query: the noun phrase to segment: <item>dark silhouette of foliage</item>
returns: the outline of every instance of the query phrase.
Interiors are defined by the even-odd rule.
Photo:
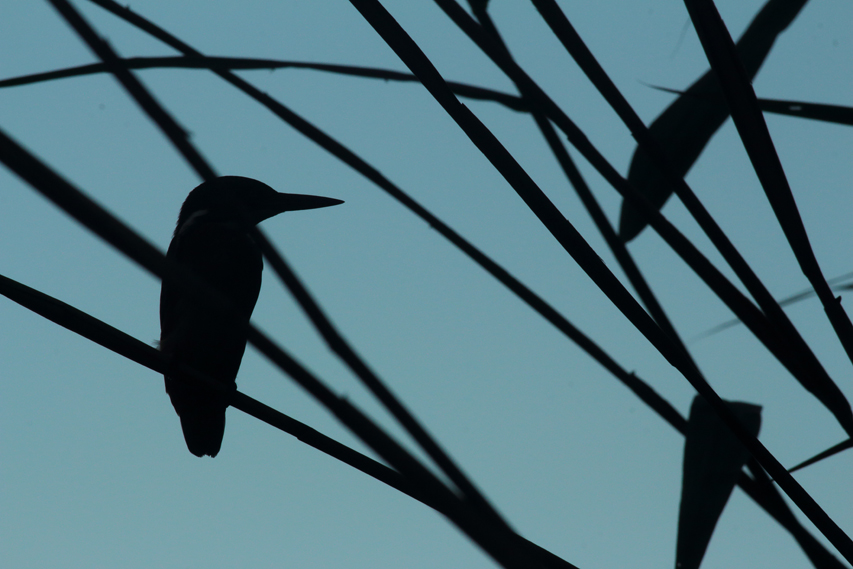
[[[853,362],[853,326],[822,275],[761,111],[850,125],[853,109],[841,106],[757,98],[750,85],[780,33],[792,24],[806,0],[768,0],[735,46],[711,0],[684,0],[711,67],[647,128],[553,0],[531,0],[546,24],[635,137],[638,143],[627,177],[621,176],[568,115],[517,62],[490,15],[488,0],[469,0],[470,13],[454,0],[435,0],[435,4],[515,85],[518,95],[445,79],[409,34],[377,0],[350,0],[354,7],[411,71],[407,73],[370,67],[246,58],[208,57],[141,16],[111,0],[90,1],[184,54],[179,57],[121,58],[67,0],[49,0],[101,62],[1,80],[0,89],[98,73],[111,73],[204,182],[186,198],[168,254],[163,254],[4,133],[0,131],[0,161],[67,214],[162,280],[160,350],[155,350],[84,312],[0,275],[0,294],[68,329],[165,376],[167,389],[181,420],[188,447],[193,454],[215,456],[220,449],[227,406],[233,406],[360,470],[439,512],[502,567],[571,567],[575,566],[519,535],[480,489],[339,332],[314,297],[256,224],[285,211],[335,205],[340,200],[277,192],[253,179],[219,176],[182,127],[137,77],[133,70],[157,68],[208,69],[370,181],[422,219],[592,357],[685,438],[682,496],[678,525],[676,567],[699,568],[715,527],[736,484],[790,534],[817,568],[838,568],[844,565],[796,519],[776,484],[848,562],[853,562],[853,543],[758,439],[761,406],[722,400],[700,369],[625,244],[650,225],[780,363],[853,436],[853,413],[845,396],[781,307],[816,293],[841,344]],[[628,371],[539,295],[340,142],[236,74],[232,70],[298,68],[357,77],[420,83],[508,183],[542,225],[622,314],[698,392],[687,420],[643,379]],[[785,237],[813,288],[777,303],[683,179],[730,113]],[[424,459],[411,452],[364,412],[338,394],[249,321],[260,289],[262,264],[265,259],[335,355],[353,372],[420,448]],[[634,297],[498,138],[458,97],[497,102],[513,112],[529,114],[638,296]],[[312,396],[387,464],[377,462],[237,391],[235,378],[247,341]],[[681,199],[750,295],[746,295],[659,211],[673,192]],[[618,233],[565,147],[563,136],[623,198]],[[799,468],[851,447],[850,439],[801,464]]]

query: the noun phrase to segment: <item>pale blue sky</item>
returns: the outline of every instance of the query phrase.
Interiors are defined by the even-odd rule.
[[[414,215],[219,78],[206,71],[150,70],[137,75],[182,124],[219,173],[255,177],[282,191],[321,194],[347,201],[329,210],[285,214],[262,224],[347,338],[448,449],[520,533],[580,567],[671,567],[674,559],[683,439],[609,374]],[[211,461],[189,455],[160,377],[0,299],[0,565],[7,567],[493,567],[493,562],[434,511],[232,409],[221,454]],[[629,370],[634,370],[686,416],[694,392],[586,277],[422,87],[292,70],[239,74],[344,143],[553,304]],[[164,251],[181,203],[199,180],[112,78],[102,75],[0,90],[0,127]],[[159,283],[0,167],[0,272],[75,306],[150,344],[158,337]],[[273,58],[406,69],[348,2],[139,2],[131,7],[206,54]],[[649,123],[673,98],[643,84],[683,88],[706,70],[707,62],[681,2],[561,2],[579,33],[641,117]],[[761,440],[787,467],[845,438],[839,425],[743,328],[736,328],[690,345],[697,362],[722,397],[764,405]],[[828,277],[851,271],[851,128],[770,115],[766,118],[822,268]],[[687,179],[773,293],[782,297],[807,287],[729,121],[725,123]],[[853,4],[832,0],[809,3],[777,43],[754,83],[758,96],[850,105]],[[491,1],[491,14],[518,59],[624,174],[634,148],[633,139],[526,2]],[[0,22],[0,79],[91,62],[94,57],[46,2],[6,2]],[[316,335],[269,269],[253,320],[332,386],[397,433],[391,422]],[[736,489],[707,552],[704,567],[808,567],[807,560],[787,533]],[[465,102],[502,141],[621,279],[621,273],[549,153],[531,120],[491,103]],[[679,330],[688,340],[732,316],[655,234],[646,231],[629,247]],[[430,2],[396,1],[386,5],[447,78],[511,91],[510,84]],[[331,416],[250,348],[237,380],[241,390],[345,443],[364,450]],[[853,532],[853,452],[803,471],[797,479],[848,533]],[[849,364],[816,300],[793,306],[788,313],[848,397],[853,397]],[[122,56],[173,55],[173,51],[85,1],[75,4]],[[663,213],[730,275],[680,204],[672,200]],[[718,2],[732,35],[738,36],[763,2]],[[577,161],[611,220],[618,219],[619,197],[585,162]]]

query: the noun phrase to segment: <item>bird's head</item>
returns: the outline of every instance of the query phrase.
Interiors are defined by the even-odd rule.
[[[340,204],[343,200],[311,195],[280,193],[263,183],[254,179],[236,176],[223,176],[205,182],[191,191],[182,205],[176,231],[195,216],[205,216],[220,221],[247,222],[253,225],[278,214],[289,211],[320,208]]]

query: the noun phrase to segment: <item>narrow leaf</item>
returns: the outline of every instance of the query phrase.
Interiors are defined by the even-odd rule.
[[[853,107],[826,104],[759,98],[758,103],[762,111],[808,119],[853,126]]]
[[[777,302],[781,306],[785,306],[793,304],[809,298],[816,294],[813,288],[808,288],[800,291]],[[742,322],[736,318],[720,324],[710,329],[696,337],[694,341],[717,333],[737,325]],[[826,281],[831,286],[833,290],[840,291],[853,289],[853,283],[837,284],[848,279],[853,278],[853,273],[846,274]]]
[[[848,439],[831,447],[789,469],[789,473],[792,473],[796,471],[821,461],[849,448],[853,448],[853,439]]]
[[[761,98],[757,98],[758,104],[760,109],[765,112],[845,125],[853,126],[853,107],[809,102]],[[687,92],[655,85],[647,85],[654,89],[684,96]]]
[[[679,514],[676,560],[676,567],[682,569],[695,569],[699,567],[717,522],[749,456],[748,451],[701,396],[696,396],[692,405],[687,427],[684,456],[682,495]],[[757,436],[760,426],[760,406],[738,402],[727,402],[728,406],[753,436]]]
[[[730,114],[723,92],[713,71],[709,70],[693,84],[654,121],[649,129],[667,153],[678,176],[685,176],[704,149],[710,139]],[[754,78],[769,52],[778,34],[785,30],[799,12],[807,0],[769,0],[755,17],[737,43],[737,50],[750,80]],[[672,194],[674,190],[648,155],[638,147],[634,154],[629,168],[628,179],[648,200],[651,205],[660,209]],[[645,217],[628,202],[623,201],[620,219],[620,236],[626,243],[637,236],[647,225]]]

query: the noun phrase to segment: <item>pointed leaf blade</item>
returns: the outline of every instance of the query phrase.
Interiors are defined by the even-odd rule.
[[[729,115],[728,107],[722,90],[715,74],[710,69],[670,105],[649,127],[650,132],[658,141],[668,155],[676,173],[680,176],[685,176],[704,149],[711,138]],[[800,11],[806,0],[768,0],[736,44],[738,54],[750,79],[754,78],[771,49],[777,36],[786,29]],[[629,182],[646,197],[650,204],[660,209],[672,194],[673,189],[648,155],[638,147],[632,159],[628,175]],[[627,201],[623,201],[619,229],[620,237],[627,243],[638,235],[647,225],[646,218]]]
[[[676,560],[676,567],[682,569],[698,569],[718,520],[745,464],[750,454],[701,396],[696,396],[692,405],[686,433],[683,472],[682,496],[679,514]],[[760,426],[760,406],[739,402],[728,402],[729,407],[753,435],[757,436]]]

